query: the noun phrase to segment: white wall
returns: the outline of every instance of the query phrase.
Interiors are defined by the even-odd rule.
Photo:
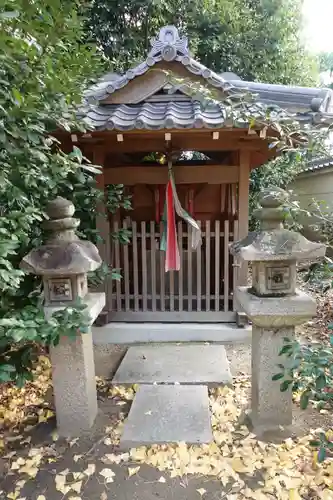
[[[305,209],[309,209],[313,199],[319,202],[323,202],[322,206],[322,210],[325,211],[333,212],[333,168],[328,168],[314,172],[297,176],[295,180],[287,187],[292,190],[293,190],[295,199],[297,199],[300,203],[301,208]]]
[[[301,208],[315,214],[315,208],[313,204],[313,199],[320,203],[321,211],[325,213],[333,213],[333,167],[328,168],[324,168],[316,172],[306,173],[300,175],[287,187],[293,191],[293,198],[299,201]],[[318,233],[309,228],[308,225],[319,224],[315,217],[307,217],[303,214],[300,218],[299,222],[304,226],[305,234],[309,239],[318,239]]]

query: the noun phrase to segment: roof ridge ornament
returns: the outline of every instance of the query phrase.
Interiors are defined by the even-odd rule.
[[[189,56],[188,41],[187,36],[180,37],[178,30],[175,25],[169,25],[160,29],[159,33],[158,38],[151,38],[151,45],[152,47],[148,55],[147,61],[151,58],[153,59],[159,56],[166,61],[170,61],[174,60],[178,56]]]

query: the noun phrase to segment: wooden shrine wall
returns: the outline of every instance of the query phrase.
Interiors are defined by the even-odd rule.
[[[237,204],[237,184],[210,185],[208,184],[191,184],[187,185],[177,185],[177,191],[182,207],[191,214],[194,218],[202,221],[229,220],[233,220],[236,218]],[[158,223],[162,216],[165,198],[165,186],[136,185],[127,188],[127,192],[131,195],[132,205],[133,210],[129,213],[121,213],[120,220],[129,215],[131,219],[137,222],[154,220]]]
[[[182,207],[194,217],[202,221],[209,220],[235,220],[237,208],[237,195],[239,175],[239,166],[213,165],[208,164],[197,166],[174,166],[173,172],[179,197]],[[118,214],[117,220],[121,222],[128,214],[135,222],[152,221],[159,222],[163,212],[165,197],[165,190],[168,178],[168,171],[166,166],[113,166],[105,169],[105,184],[116,184],[121,183],[126,186],[126,192],[131,195],[133,209],[129,214],[123,213]]]
[[[183,321],[206,322],[228,322],[234,320],[233,287],[238,270],[233,264],[233,259],[229,252],[229,244],[235,240],[238,230],[238,222],[230,223],[226,219],[222,224],[218,219],[214,222],[197,220],[202,232],[201,244],[194,250],[191,246],[191,229],[180,221],[177,224],[177,235],[180,258],[180,270],[165,272],[165,252],[160,250],[160,244],[163,226],[152,221],[138,223],[129,219],[120,226],[116,221],[111,227],[111,231],[116,231],[121,227],[131,230],[131,239],[128,245],[121,245],[116,239],[113,250],[113,260],[115,268],[121,270],[123,279],[115,282],[110,303],[111,321],[163,321],[174,322]]]
[[[238,175],[237,166],[231,174],[232,167],[219,167],[228,174],[223,178],[220,171],[218,178],[212,176],[211,165],[195,167],[193,182],[185,182],[192,167],[182,167],[181,182],[177,184],[177,166],[174,167],[177,191],[182,207],[198,221],[202,230],[202,243],[197,250],[192,251],[189,241],[190,232],[187,224],[177,217],[177,230],[181,264],[181,271],[165,273],[164,266],[165,253],[159,250],[165,197],[166,183],[159,183],[165,177],[165,169],[160,167],[161,176],[156,177],[155,167],[151,177],[147,176],[150,167],[144,167],[145,174],[140,178],[140,168],[136,166],[135,179],[124,174],[129,172],[128,167],[122,167],[124,173],[121,177],[127,193],[131,195],[132,211],[121,211],[115,216],[110,217],[110,232],[114,231],[121,227],[128,227],[131,232],[131,242],[127,245],[120,245],[115,241],[112,245],[112,264],[116,269],[120,269],[124,279],[114,283],[111,301],[112,321],[152,321],[156,320],[179,321],[228,321],[233,321],[233,291],[237,270],[229,253],[228,244],[236,238],[238,231],[237,208],[238,182],[224,182],[216,183],[217,180],[236,180]],[[116,180],[112,175],[115,171],[111,169],[106,171],[104,178]],[[207,167],[207,174],[203,183],[203,173]]]

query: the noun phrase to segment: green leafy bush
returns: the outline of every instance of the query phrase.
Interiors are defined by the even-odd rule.
[[[91,82],[91,77],[97,77],[103,70],[103,60],[93,47],[84,43],[81,21],[77,14],[79,2],[63,0],[5,0],[0,7],[0,259],[0,382],[15,381],[20,384],[30,377],[34,353],[38,345],[56,345],[61,335],[75,336],[78,330],[86,331],[87,320],[81,304],[56,313],[47,322],[41,306],[42,291],[40,278],[25,274],[19,267],[21,259],[33,248],[41,244],[44,236],[41,227],[46,203],[59,195],[72,200],[76,208],[76,216],[81,219],[80,236],[96,242],[98,238],[95,222],[96,208],[102,192],[96,188],[95,175],[100,171],[88,161],[77,147],[66,153],[59,142],[53,135],[56,130],[85,130],[75,117],[75,107],[81,101],[83,92]],[[116,202],[121,204],[122,188],[110,187],[110,193],[116,190],[117,196]],[[102,279],[105,266],[91,280]]]
[[[46,321],[43,310],[40,303],[28,305],[14,315],[11,313],[0,319],[0,382],[9,382],[14,381],[20,386],[24,385],[25,380],[32,380],[32,374],[33,362],[36,356],[36,348],[38,345],[49,346],[54,346],[58,345],[61,335],[65,335],[74,341],[78,332],[83,333],[87,332],[90,324],[88,315],[85,311],[86,305],[78,303],[73,307],[69,307],[64,310],[55,312],[50,319]]]
[[[285,391],[291,386],[292,391],[296,393],[300,393],[300,405],[302,409],[306,409],[310,401],[313,401],[319,409],[329,406],[333,406],[333,336],[330,337],[330,346],[320,343],[304,344],[298,341],[291,342],[289,339],[285,338],[285,344],[280,352],[281,357],[283,355],[287,357],[287,361],[285,365],[281,364],[278,367],[282,370],[274,376],[272,380],[284,379],[280,386],[281,391]]]
[[[330,335],[330,345],[320,343],[304,344],[296,340],[291,342],[289,338],[284,339],[285,343],[279,354],[285,357],[285,363],[277,365],[281,371],[273,376],[273,380],[280,381],[280,390],[283,392],[289,389],[298,395],[301,409],[306,409],[310,402],[318,408],[318,410],[326,408],[333,409],[333,335]],[[319,449],[318,454],[318,461],[322,461],[326,458],[327,450],[333,450],[333,442],[327,437],[325,433],[320,433],[318,440],[311,441],[311,445]]]

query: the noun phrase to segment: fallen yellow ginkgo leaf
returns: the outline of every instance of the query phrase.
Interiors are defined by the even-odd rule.
[[[130,477],[134,475],[140,470],[140,466],[136,467],[130,468],[128,468],[128,473],[129,477]]]
[[[89,477],[95,473],[96,468],[95,464],[89,464],[87,468],[83,473],[87,476]]]
[[[11,500],[17,500],[19,495],[19,492],[15,491],[16,492],[9,492],[11,493],[7,494],[7,498]]]
[[[105,482],[107,483],[110,483],[114,481],[113,478],[115,475],[115,474],[112,470],[108,468],[104,468],[103,470],[98,473],[105,478]]]
[[[75,482],[70,485],[71,489],[77,493],[80,493],[82,485],[82,480]]]
[[[294,489],[293,489],[289,491],[289,500],[302,500],[302,498],[299,493],[298,490]]]
[[[246,467],[241,459],[242,458],[236,457],[234,458],[233,458],[231,462],[231,466],[234,471],[238,473],[244,473],[248,472],[248,467]]]

